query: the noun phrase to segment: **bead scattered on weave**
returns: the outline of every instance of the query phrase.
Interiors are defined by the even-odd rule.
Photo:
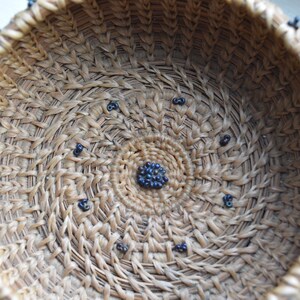
[[[95,1],[39,0],[33,6],[14,20],[12,25],[0,33],[0,137],[0,244],[0,298],[15,299],[233,299],[296,299],[300,289],[300,237],[299,233],[300,199],[300,97],[300,62],[295,46],[287,46],[298,34],[276,10],[262,2],[211,0],[163,1],[135,0]],[[154,173],[155,167],[148,172],[152,176],[147,187],[143,186],[148,178],[138,177],[139,168],[149,162],[157,164],[165,169],[166,183]]]

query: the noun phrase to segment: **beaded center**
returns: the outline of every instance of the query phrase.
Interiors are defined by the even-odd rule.
[[[166,170],[158,163],[152,162],[148,162],[142,166],[138,168],[137,175],[137,181],[139,185],[145,188],[150,188],[161,189],[168,181],[168,179],[166,175]]]
[[[181,204],[187,200],[194,182],[193,169],[190,157],[184,148],[175,139],[159,134],[150,134],[138,138],[134,138],[126,143],[122,143],[117,154],[113,159],[113,164],[110,165],[110,180],[115,194],[122,203],[126,206],[127,210],[131,209],[143,215],[153,215],[157,216],[171,211],[175,211]]]

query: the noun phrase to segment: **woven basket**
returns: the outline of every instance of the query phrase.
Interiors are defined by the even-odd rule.
[[[300,299],[300,53],[300,30],[288,25],[286,17],[276,7],[263,1],[187,0],[75,0],[39,0],[31,8],[19,14],[0,34],[0,248],[0,299],[234,299]]]

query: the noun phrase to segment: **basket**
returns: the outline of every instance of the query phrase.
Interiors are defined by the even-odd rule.
[[[300,299],[300,76],[300,32],[297,28],[297,20],[290,23],[277,7],[265,1],[183,0],[39,0],[32,7],[16,16],[0,35],[0,242],[0,299],[211,299]]]

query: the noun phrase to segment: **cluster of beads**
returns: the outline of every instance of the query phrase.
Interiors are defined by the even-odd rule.
[[[119,108],[119,104],[116,102],[110,102],[107,106],[107,110],[109,111],[116,110]]]
[[[140,186],[147,188],[151,188],[160,189],[168,182],[168,178],[165,176],[166,170],[157,163],[152,162],[148,162],[142,166],[138,168],[137,177],[137,181]]]
[[[78,157],[83,150],[84,148],[82,144],[78,143],[76,146],[76,147],[73,151],[74,156]]]
[[[187,250],[187,246],[186,242],[182,242],[184,243],[178,244],[174,247],[174,251],[175,250],[179,252],[186,252]]]
[[[78,206],[81,210],[85,212],[89,210],[90,209],[90,205],[88,203],[89,200],[86,198],[84,199],[83,199],[78,202]]]
[[[175,105],[184,105],[186,101],[185,98],[181,97],[175,97],[174,99],[173,97],[172,103]]]
[[[227,195],[223,196],[223,200],[224,204],[227,208],[231,208],[233,206],[232,199],[233,201],[233,196],[229,194],[225,194]]]

